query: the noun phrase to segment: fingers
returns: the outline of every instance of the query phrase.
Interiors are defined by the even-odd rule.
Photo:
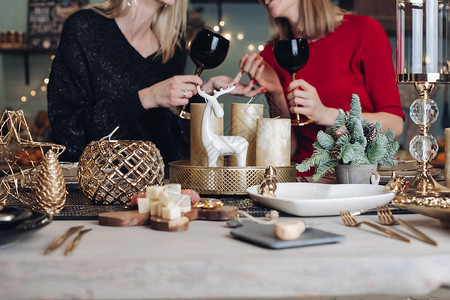
[[[241,58],[239,62],[239,68],[241,68],[242,70],[243,66],[247,60],[249,55],[246,52]]]
[[[258,68],[255,73],[255,79],[258,80],[260,79],[262,75],[265,68],[265,65],[263,64],[261,64]]]
[[[303,79],[299,79],[291,82],[288,87],[288,91],[291,91],[297,89],[301,89],[307,92],[315,92],[315,88]]]
[[[233,80],[232,83],[234,85],[235,85],[240,82],[240,81],[242,77],[244,72],[242,71],[240,71]]]
[[[176,76],[174,77],[185,83],[190,83],[192,84],[201,86],[203,83],[202,79],[200,77],[193,75],[182,75],[180,76]],[[181,78],[176,78],[178,77],[180,77]]]
[[[260,57],[258,53],[254,53],[250,55],[246,54],[241,58],[240,64],[240,68],[245,72],[249,74],[250,78],[253,78],[254,74],[256,70],[257,69],[253,68],[256,63],[256,68],[260,65],[262,61],[262,57]]]
[[[245,84],[237,83],[235,86],[237,87],[229,94],[239,95],[247,97],[253,97],[265,92],[265,89],[263,88],[254,89],[254,83],[252,80],[250,83],[246,85]]]
[[[263,58],[262,57],[258,55],[258,56],[253,62],[250,68],[247,73],[248,73],[250,78],[256,78],[257,70],[258,72],[259,68],[263,62]]]

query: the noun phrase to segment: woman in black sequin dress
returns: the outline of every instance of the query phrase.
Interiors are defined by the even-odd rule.
[[[189,120],[182,119],[169,112],[169,107],[187,104],[189,98],[196,94],[196,85],[202,85],[202,79],[193,75],[183,75],[186,58],[184,38],[186,20],[187,0],[109,0],[101,4],[94,5],[73,14],[66,20],[52,68],[48,90],[48,108],[54,142],[65,145],[67,149],[61,157],[62,160],[77,161],[85,147],[90,141],[97,140],[109,134],[117,125],[121,128],[114,134],[113,139],[144,140],[154,142],[160,151],[166,164],[171,161],[189,157]]]

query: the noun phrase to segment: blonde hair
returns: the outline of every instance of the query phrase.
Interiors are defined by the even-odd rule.
[[[153,17],[150,24],[150,27],[160,43],[160,47],[155,56],[162,56],[162,62],[165,63],[173,57],[175,50],[174,46],[183,47],[185,46],[181,44],[181,38],[185,36],[187,15],[188,0],[177,0],[174,4],[166,7],[161,7]],[[89,5],[84,8],[91,9],[108,18],[115,18],[127,14],[130,8],[128,1],[133,5],[133,0],[106,0],[104,3]]]
[[[338,17],[349,13],[349,12],[336,6],[331,3],[331,0],[299,0],[299,23],[296,29],[297,33],[300,33],[302,38],[305,38],[309,40],[316,40],[324,37],[335,30],[340,24],[339,18]],[[269,13],[269,18],[272,40],[287,39],[293,37],[291,26],[287,19],[283,18],[272,18]]]

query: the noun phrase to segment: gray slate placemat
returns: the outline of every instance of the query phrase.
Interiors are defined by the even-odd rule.
[[[280,240],[275,237],[274,230],[274,225],[266,225],[247,222],[240,227],[235,228],[230,231],[231,235],[236,238],[263,247],[273,249],[279,249],[308,246],[341,242],[346,237],[344,236],[313,228],[307,228],[298,240],[286,241]]]

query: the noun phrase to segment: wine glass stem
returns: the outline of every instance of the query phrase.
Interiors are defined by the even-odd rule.
[[[200,77],[204,69],[204,68],[203,64],[202,66],[197,67],[195,73],[196,76]]]
[[[298,113],[293,115],[295,121],[296,119],[297,124],[302,122],[300,120],[300,115]],[[295,72],[291,73],[292,82],[293,81],[295,81],[296,80],[295,75],[296,77],[296,73]],[[292,117],[291,118],[292,120]]]
[[[200,76],[204,69],[204,68],[203,64],[202,66],[196,68],[195,73],[196,76],[200,77]],[[183,105],[181,111],[182,112],[184,112],[186,109],[187,104],[185,105]]]

